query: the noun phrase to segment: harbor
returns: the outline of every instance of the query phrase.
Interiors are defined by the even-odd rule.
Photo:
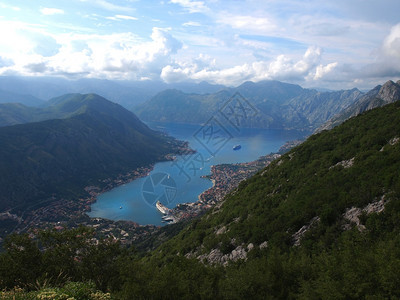
[[[159,212],[163,214],[162,218],[163,222],[171,223],[175,223],[178,221],[174,215],[173,210],[172,210],[165,206],[159,201],[156,202],[156,207]]]

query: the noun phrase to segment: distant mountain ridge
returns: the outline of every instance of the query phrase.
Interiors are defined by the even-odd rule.
[[[315,90],[304,89],[298,85],[290,84],[277,81],[262,81],[257,83],[251,82],[246,82],[236,88],[225,89],[215,93],[201,95],[184,93],[176,90],[168,90],[161,92],[146,102],[137,106],[134,111],[140,118],[147,121],[178,122],[200,124],[205,122],[219,110],[235,93],[239,93],[253,105],[257,108],[259,113],[255,116],[244,121],[241,125],[245,127],[274,128],[284,129],[313,130],[341,111],[349,106],[360,98],[362,94],[358,89],[330,92],[319,92]]]
[[[0,103],[19,103],[28,106],[38,106],[43,105],[44,101],[36,97],[30,95],[26,95],[13,92],[6,91],[4,90],[0,90]]]
[[[83,187],[92,184],[98,184],[100,179],[108,178],[165,159],[165,155],[178,152],[183,143],[152,130],[143,123],[130,111],[95,94],[82,95],[78,94],[71,94],[53,100],[54,112],[58,112],[63,118],[4,127],[0,128],[0,170],[0,210],[16,207],[23,208],[28,204],[48,198],[54,194],[59,196],[74,197],[83,193]]]
[[[73,80],[69,80],[64,78],[7,76],[0,76],[0,90],[10,93],[32,95],[31,98],[37,98],[47,100],[64,94],[73,93],[87,94],[88,93],[95,93],[121,105],[130,110],[135,106],[149,99],[157,93],[167,89],[178,89],[190,93],[194,92],[199,94],[208,93],[213,93],[226,88],[225,86],[212,84],[205,82],[196,83],[192,82],[172,83],[166,83],[162,81],[134,81],[112,80],[88,78]],[[26,102],[8,100],[7,102],[18,102],[30,106]],[[1,95],[0,91],[0,102],[2,102]]]
[[[95,94],[88,94],[84,95],[76,93],[74,94],[68,94],[51,99],[40,107],[30,107],[17,103],[12,103],[0,104],[0,126],[7,126],[26,123],[37,122],[54,119],[65,119],[81,113],[86,109],[93,109],[95,105],[99,105],[101,104],[111,106],[117,106],[117,104],[109,102],[109,101]],[[118,105],[120,111],[123,112],[122,107]],[[111,113],[114,110],[110,110]]]
[[[383,85],[379,85],[374,88],[370,91],[361,97],[355,102],[351,105],[333,117],[320,127],[317,131],[328,130],[340,124],[349,118],[354,117],[366,111],[389,104],[394,102],[400,100],[400,80],[396,82],[396,83],[390,80]]]

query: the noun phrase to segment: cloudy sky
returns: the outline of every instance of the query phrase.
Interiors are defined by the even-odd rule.
[[[156,79],[168,82],[191,81],[199,82],[204,81],[234,86],[248,80],[257,81],[271,79],[300,84],[305,87],[322,87],[336,89],[357,87],[363,89],[368,89],[389,79],[400,80],[400,0],[284,0],[232,1],[212,0],[208,1],[174,0],[155,1],[151,0],[34,0],[0,0],[0,75],[63,76],[73,78],[81,77],[138,80]]]

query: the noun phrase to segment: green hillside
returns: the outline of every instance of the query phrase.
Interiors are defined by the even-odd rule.
[[[400,297],[400,121],[400,101],[368,112],[349,120],[332,130],[315,135],[277,160],[251,178],[245,181],[222,202],[200,218],[193,221],[176,235],[153,251],[145,254],[119,248],[115,242],[102,240],[97,248],[90,243],[91,235],[89,231],[55,231],[38,233],[36,242],[27,236],[11,236],[5,243],[7,252],[0,256],[0,284],[3,289],[17,285],[31,291],[33,282],[46,282],[63,292],[69,281],[93,282],[102,293],[109,291],[114,299],[387,299]],[[65,278],[57,279],[60,273],[65,274]]]
[[[60,112],[64,117],[69,114],[68,118],[50,120],[0,128],[0,142],[2,146],[0,150],[0,167],[2,171],[0,175],[0,210],[11,208],[24,209],[28,203],[46,199],[53,195],[70,197],[80,195],[83,187],[92,184],[98,184],[99,180],[111,177],[163,159],[166,154],[177,151],[179,142],[150,129],[133,114],[120,106],[94,94],[84,95],[74,94],[61,98],[54,107],[53,112]]]
[[[226,225],[227,233],[216,239],[222,241],[224,237],[235,238],[237,243],[249,243],[260,244],[265,241],[275,242],[279,245],[285,244],[290,245],[291,236],[304,225],[308,223],[315,217],[319,216],[321,226],[333,226],[348,207],[363,207],[385,196],[389,198],[400,186],[400,155],[399,148],[400,144],[396,138],[400,137],[400,104],[386,109],[378,109],[347,122],[339,128],[312,136],[305,142],[291,151],[262,172],[241,184],[238,191],[228,198],[221,209],[214,209],[215,215],[211,211],[212,218],[204,218],[198,225],[205,228],[205,238],[201,244],[188,238],[197,235],[197,230],[185,235],[187,250],[195,250],[197,246],[203,245],[207,249],[212,249],[215,243],[212,233],[215,229]]]
[[[198,292],[209,289],[210,295],[230,299],[255,298],[303,298],[358,299],[367,295],[388,297],[400,295],[398,287],[400,259],[399,243],[400,189],[400,104],[398,103],[376,109],[348,121],[333,130],[314,135],[252,178],[244,182],[223,203],[189,226],[141,261],[146,266],[158,266],[166,277],[176,272],[174,283],[159,277],[147,285],[149,294],[155,294],[172,284],[170,297],[174,288],[179,290],[180,282],[190,283],[192,277],[198,278]],[[356,223],[348,221],[353,211],[359,211]],[[189,275],[183,271],[189,265],[198,275]],[[139,293],[127,284],[125,293]],[[211,267],[201,267],[195,260],[201,260]],[[152,285],[158,280],[159,290]]]
[[[36,120],[35,115],[42,111],[38,108],[30,107],[17,103],[0,103],[0,127],[31,122]]]

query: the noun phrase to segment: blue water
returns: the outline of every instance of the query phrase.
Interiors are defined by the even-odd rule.
[[[160,212],[155,208],[155,202],[159,200],[170,209],[179,203],[192,202],[197,201],[200,194],[212,186],[211,181],[200,176],[210,174],[211,165],[226,163],[249,162],[269,153],[275,152],[287,141],[303,137],[304,133],[293,131],[262,129],[247,129],[231,127],[206,124],[202,126],[198,125],[166,123],[147,123],[151,128],[165,132],[179,139],[188,141],[191,148],[197,150],[197,153],[177,157],[175,161],[169,161],[157,163],[149,175],[113,189],[100,195],[97,200],[91,207],[90,217],[100,217],[115,220],[130,220],[143,225],[148,224],[163,225]],[[242,145],[240,150],[233,150],[234,145]]]

